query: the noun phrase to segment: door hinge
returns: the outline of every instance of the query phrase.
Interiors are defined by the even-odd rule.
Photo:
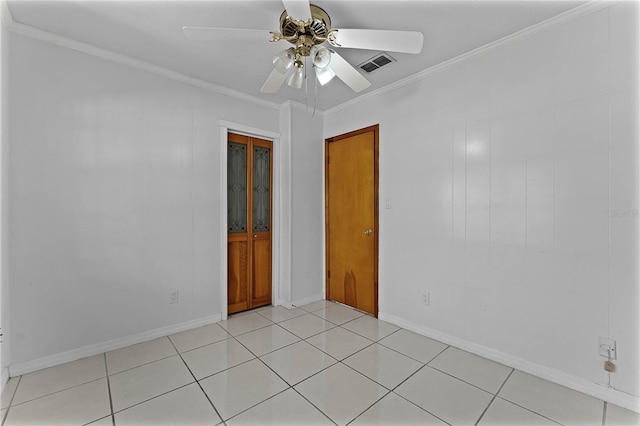
[[[327,271],[327,276],[330,280],[330,271]]]
[[[331,163],[330,162],[330,158],[331,157],[327,156],[327,164]]]

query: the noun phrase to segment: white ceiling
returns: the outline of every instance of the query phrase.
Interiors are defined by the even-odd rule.
[[[271,56],[290,45],[286,42],[270,43],[266,33],[264,42],[207,42],[186,40],[182,32],[182,26],[205,26],[278,30],[279,17],[284,8],[280,0],[246,1],[239,0],[231,1],[50,1],[7,0],[7,4],[15,21],[116,52],[277,103],[281,103],[289,99],[305,103],[305,91],[284,86],[276,95],[261,94],[259,90],[271,70]],[[559,14],[581,4],[574,1],[389,1],[316,0],[312,1],[329,13],[333,28],[362,28],[423,31],[425,41],[422,54],[390,53],[398,61],[366,76],[373,84],[363,92],[356,94],[337,78],[318,90],[317,107],[324,110],[391,83]],[[372,57],[377,51],[339,49],[340,54],[355,66]],[[314,84],[309,80],[309,102],[312,103]]]

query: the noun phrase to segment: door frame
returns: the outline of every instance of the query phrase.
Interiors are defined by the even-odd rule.
[[[220,305],[221,319],[225,320],[228,316],[228,272],[227,199],[227,149],[229,132],[272,141],[272,164],[273,168],[272,173],[272,257],[272,305],[276,306],[279,302],[278,295],[280,294],[279,287],[281,247],[287,247],[288,243],[282,238],[280,218],[281,190],[281,163],[280,159],[281,151],[281,138],[280,133],[274,132],[224,120],[219,120],[220,138],[220,173],[219,177],[220,187],[220,263]]]
[[[324,286],[326,300],[330,298],[328,270],[329,270],[329,231],[330,227],[329,220],[329,176],[327,166],[328,163],[329,143],[366,133],[373,132],[374,138],[374,239],[374,316],[378,318],[379,306],[378,288],[379,276],[378,268],[379,260],[379,124],[375,124],[367,127],[325,139],[324,166],[324,193],[325,197],[324,202],[325,206],[324,210],[325,222],[325,288]]]

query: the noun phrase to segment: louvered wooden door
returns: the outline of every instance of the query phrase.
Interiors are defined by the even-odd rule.
[[[272,141],[229,133],[227,156],[228,190],[228,313],[230,314],[270,304],[272,297],[271,241],[272,211]]]

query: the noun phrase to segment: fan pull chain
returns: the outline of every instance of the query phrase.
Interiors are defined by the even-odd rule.
[[[307,113],[308,111],[308,88],[307,69],[307,59],[305,56],[304,61],[304,66],[303,68],[304,72],[305,92],[305,107]]]

